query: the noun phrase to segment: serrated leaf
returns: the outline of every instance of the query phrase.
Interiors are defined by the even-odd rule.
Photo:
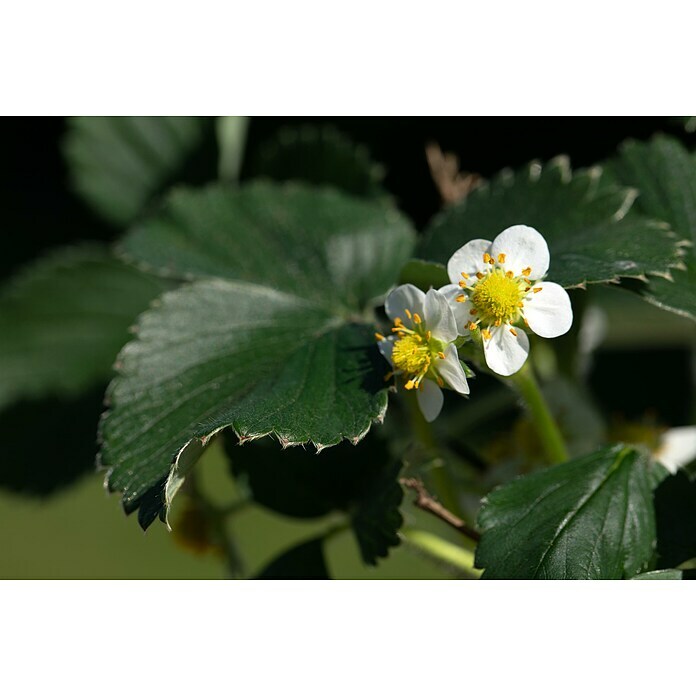
[[[363,559],[367,564],[375,565],[378,558],[387,556],[390,548],[401,543],[397,533],[403,521],[399,510],[404,494],[398,480],[401,465],[392,459],[384,441],[370,433],[358,446],[342,443],[317,456],[301,447],[294,447],[281,450],[273,443],[262,441],[238,447],[236,439],[228,436],[225,440],[233,474],[247,485],[255,502],[281,514],[301,518],[314,518],[338,511],[349,515]]]
[[[141,513],[140,524],[149,524],[158,505],[162,517],[181,478],[181,454],[228,426],[243,440],[274,434],[284,445],[312,442],[320,449],[347,439],[357,443],[368,431],[372,422],[383,418],[388,400],[383,376],[386,365],[377,352],[371,327],[362,320],[365,306],[388,290],[413,246],[413,232],[406,221],[385,206],[365,203],[334,192],[261,184],[233,191],[217,188],[196,192],[178,191],[163,214],[129,235],[124,244],[130,256],[158,270],[189,277],[219,275],[227,277],[200,281],[164,296],[161,307],[143,315],[137,339],[122,352],[122,372],[108,391],[113,406],[103,424],[103,456],[110,489],[122,491],[125,510],[133,511],[148,499],[148,514]],[[255,279],[254,283],[231,278]]]
[[[567,158],[560,157],[544,165],[533,163],[518,173],[503,172],[488,183],[477,188],[460,203],[449,207],[436,216],[429,226],[418,257],[445,264],[453,252],[470,240],[480,238],[492,240],[506,227],[516,224],[525,224],[537,228],[548,242],[551,258],[548,279],[567,287],[582,287],[589,283],[614,282],[623,277],[644,278],[649,275],[668,275],[680,262],[681,251],[675,234],[663,223],[642,218],[626,217],[636,192],[604,184],[600,167],[571,173]]]
[[[683,570],[675,570],[673,567],[668,570],[652,570],[648,573],[641,573],[630,579],[633,580],[694,580],[694,575],[693,571]]]
[[[369,565],[376,565],[379,558],[387,558],[390,548],[400,544],[398,532],[404,521],[399,509],[403,500],[403,490],[398,480],[398,476],[401,469],[401,462],[394,462],[377,476],[359,499],[352,516],[352,525],[364,562]]]
[[[208,135],[212,141],[213,129],[212,118],[178,117],[78,117],[70,119],[64,145],[64,149],[74,187],[91,207],[107,220],[118,225],[125,225],[134,219],[151,199],[175,181],[187,162],[202,145]],[[214,179],[214,167],[211,172]]]
[[[690,153],[675,139],[665,136],[657,136],[647,143],[629,141],[621,147],[620,154],[608,166],[609,172],[619,183],[637,188],[640,194],[634,206],[635,211],[643,215],[667,222],[681,238],[696,244],[696,154]],[[696,259],[693,246],[684,256],[685,270],[676,269],[671,272],[671,279],[656,278],[638,290],[645,299],[662,308],[696,320]]]
[[[3,458],[0,464],[0,486],[30,494],[46,495],[71,482],[84,472],[93,469],[96,450],[95,438],[105,387],[113,372],[113,364],[118,351],[129,339],[129,328],[139,314],[169,283],[145,274],[114,259],[100,246],[84,246],[60,250],[28,267],[6,285],[0,293],[0,438],[3,445]],[[38,457],[33,442],[39,432],[48,450]]]
[[[34,399],[51,396],[73,397],[99,384],[105,384],[112,375],[112,367],[116,354],[129,338],[128,330],[139,313],[170,284],[156,277],[149,276],[112,258],[105,249],[97,246],[85,246],[59,250],[28,267],[6,285],[0,293],[0,387],[0,409],[18,399]]]
[[[485,500],[477,523],[483,535],[476,552],[476,566],[485,569],[483,577],[487,579],[619,579],[631,577],[646,569],[655,548],[655,526],[648,455],[624,445],[616,445],[586,456],[517,479],[492,492]]]
[[[670,568],[696,557],[696,481],[692,481],[685,472],[680,471],[675,475],[664,478],[655,491],[654,499],[657,535],[658,568]]]
[[[256,579],[263,580],[326,580],[330,578],[324,555],[323,546],[324,541],[323,537],[318,537],[293,547],[273,560],[257,575]]]
[[[379,197],[385,194],[382,184],[384,173],[383,167],[373,162],[366,148],[355,143],[331,126],[304,125],[300,127],[286,127],[267,141],[252,155],[249,170],[250,176],[271,178],[276,181],[301,181],[317,185],[329,185],[353,195],[367,197]]]

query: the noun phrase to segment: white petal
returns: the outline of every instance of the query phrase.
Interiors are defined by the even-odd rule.
[[[425,293],[413,285],[409,284],[405,284],[398,287],[391,292],[386,299],[385,304],[385,310],[389,318],[393,321],[399,316],[405,323],[410,324],[405,311],[407,308],[412,314],[417,313],[422,316],[424,313],[423,309]]]
[[[417,398],[420,409],[426,421],[431,422],[435,420],[441,411],[444,401],[444,397],[441,390],[436,383],[429,379],[424,379],[420,387],[417,391]]]
[[[450,305],[446,297],[438,291],[431,288],[427,293],[425,297],[423,312],[423,318],[425,322],[427,330],[432,332],[433,337],[446,342],[452,342],[457,336],[457,328],[455,318]]]
[[[470,390],[464,370],[459,360],[456,347],[450,344],[445,351],[445,360],[438,359],[435,364],[438,372],[447,385],[461,394],[469,394]]]
[[[676,473],[679,468],[693,461],[696,457],[696,427],[692,426],[687,426],[670,429],[662,436],[659,450],[655,456],[672,474]]]
[[[470,302],[457,302],[456,298],[463,294],[461,289],[458,285],[448,284],[438,290],[447,300],[454,316],[458,335],[465,336],[469,335],[468,325],[470,321],[469,311],[470,307]]]
[[[448,261],[447,270],[450,280],[453,284],[457,284],[463,279],[462,272],[466,273],[473,277],[476,273],[486,269],[486,265],[483,260],[484,253],[489,252],[491,245],[490,241],[480,239],[476,239],[469,242],[455,252]],[[473,282],[471,278],[466,282]]]
[[[524,269],[531,268],[531,272],[528,277],[533,280],[542,278],[548,270],[550,258],[547,243],[541,234],[533,228],[523,225],[515,225],[504,230],[496,237],[491,246],[491,255],[497,259],[499,254],[505,254],[505,268],[512,271],[518,277]]]
[[[394,344],[394,337],[389,337],[384,340],[378,342],[378,347],[380,352],[385,359],[393,366],[392,357],[393,348]]]
[[[512,375],[522,367],[529,353],[529,340],[525,332],[520,329],[514,329],[517,335],[513,335],[508,325],[502,325],[491,330],[491,340],[483,339],[484,352],[487,365],[491,370],[503,376]]]
[[[560,285],[550,282],[539,282],[533,288],[539,292],[529,291],[524,306],[524,317],[528,321],[529,327],[535,334],[545,338],[553,338],[563,335],[570,329],[573,319],[573,311],[568,293]]]

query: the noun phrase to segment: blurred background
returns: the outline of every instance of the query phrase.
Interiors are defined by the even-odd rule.
[[[364,144],[385,170],[384,186],[420,230],[442,205],[428,167],[424,147],[431,141],[459,157],[461,169],[488,177],[506,167],[515,168],[533,159],[547,160],[559,154],[568,154],[574,167],[589,166],[611,157],[626,138],[645,140],[658,131],[675,135],[693,149],[696,136],[685,132],[681,123],[665,118],[369,118],[299,119],[255,118],[250,121],[246,150],[251,153],[285,126],[330,123],[355,142]],[[104,493],[101,474],[86,472],[67,488],[29,495],[12,484],[12,475],[4,475],[0,492],[0,578],[223,578],[224,566],[214,554],[187,554],[161,524],[154,524],[146,534],[122,512],[118,500]],[[588,369],[591,393],[600,410],[616,421],[649,418],[668,426],[690,423],[693,415],[693,324],[676,316],[653,308],[631,294],[615,290],[593,291],[593,297],[604,313],[601,345]],[[4,244],[0,258],[0,275],[4,281],[24,265],[57,246],[88,240],[112,241],[119,232],[93,213],[71,189],[63,147],[67,121],[57,118],[5,118],[0,121],[5,152],[0,189]],[[21,404],[0,415],[0,453],[4,472],[12,472],[19,446],[34,450],[37,469],[53,467],[71,471],[73,433],[52,418],[61,405],[44,401],[45,424],[19,438],[15,424],[24,422]],[[252,568],[258,568],[291,542],[306,538],[324,522],[291,520],[254,506],[235,517],[240,547]],[[350,538],[346,534],[331,542],[328,552],[330,570],[337,577],[395,578],[448,577],[446,573],[402,546],[375,569],[364,568]],[[234,492],[219,449],[206,454],[205,483],[212,490]],[[203,148],[186,181],[200,183],[216,178],[215,151]],[[86,449],[95,450],[95,432],[88,430],[80,435]],[[103,395],[96,393],[85,400],[84,409],[93,409]],[[250,165],[245,159],[240,178],[248,177]],[[664,385],[658,390],[648,388],[654,378]]]

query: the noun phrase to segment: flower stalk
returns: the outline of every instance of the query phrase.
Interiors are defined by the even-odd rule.
[[[511,376],[504,379],[512,384],[525,402],[543,448],[550,463],[555,464],[568,460],[569,456],[564,439],[540,389],[530,365],[526,362],[520,370]]]

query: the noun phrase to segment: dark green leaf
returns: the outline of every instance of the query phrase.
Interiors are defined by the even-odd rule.
[[[665,478],[656,489],[654,498],[657,534],[658,567],[670,568],[696,557],[696,481],[691,481],[685,472],[679,471],[676,475]]]
[[[105,249],[95,246],[59,250],[30,266],[8,284],[0,294],[0,408],[20,399],[33,399],[52,396],[74,397],[97,385],[105,385],[112,374],[112,366],[118,351],[129,338],[128,330],[137,316],[167,285],[160,279],[142,273],[110,257]]]
[[[71,119],[64,146],[74,187],[95,210],[106,219],[118,225],[125,225],[134,219],[151,199],[176,181],[182,170],[209,135],[212,142],[213,119],[194,117],[80,117]],[[213,167],[210,172],[213,179],[215,172]]]
[[[401,469],[400,462],[396,462],[383,469],[359,499],[353,512],[352,523],[364,563],[375,566],[380,558],[388,557],[389,549],[400,544],[398,532],[404,520],[399,509],[403,499],[403,490],[397,478]]]
[[[316,127],[310,124],[297,128],[287,127],[261,146],[251,158],[249,172],[252,177],[268,177],[277,181],[297,180],[319,185],[329,185],[353,195],[368,197],[378,197],[385,194],[381,184],[384,177],[383,168],[372,161],[366,148],[353,142],[331,126]]]
[[[347,439],[357,443],[386,411],[385,361],[378,355],[371,327],[362,322],[364,307],[387,291],[412,248],[413,232],[405,220],[384,206],[364,203],[335,192],[263,184],[232,191],[216,188],[195,193],[179,191],[161,217],[143,226],[125,240],[129,254],[157,269],[167,269],[177,275],[254,279],[256,283],[217,279],[200,281],[165,296],[161,307],[143,315],[137,339],[124,349],[122,373],[109,388],[113,407],[104,422],[102,451],[110,489],[122,491],[125,509],[134,510],[153,489],[164,514],[182,479],[180,453],[228,426],[244,441],[273,433],[285,445],[312,442],[320,449]]]
[[[325,580],[330,579],[323,551],[323,537],[317,537],[292,548],[276,558],[260,572],[256,579],[267,580],[297,580],[301,579],[318,580]]]
[[[246,483],[255,501],[281,514],[302,518],[315,518],[337,511],[351,515],[353,528],[365,563],[375,565],[379,557],[387,557],[389,548],[399,544],[398,531],[403,521],[399,510],[404,494],[397,480],[401,465],[394,462],[383,440],[370,433],[357,447],[344,442],[317,456],[300,447],[294,447],[281,450],[271,443],[263,441],[238,447],[232,437],[226,437],[227,449],[234,475]]]
[[[97,449],[96,434],[100,415],[102,411],[104,386],[76,398],[66,399],[50,398],[16,403],[0,411],[0,441],[2,445],[2,457],[0,461],[0,487],[27,495],[46,496],[73,482],[86,472],[94,472]]]
[[[517,479],[491,493],[485,501],[477,522],[483,534],[476,555],[476,566],[485,568],[484,579],[619,579],[633,576],[647,567],[655,548],[655,527],[648,455],[623,445],[616,445],[587,456]]]
[[[399,281],[400,284],[412,284],[426,292],[432,287],[439,288],[450,283],[446,268],[443,264],[432,262],[428,262],[418,259],[410,259],[401,270]]]
[[[685,571],[674,569],[666,569],[664,570],[651,571],[649,572],[639,574],[630,579],[635,580],[685,580]]]
[[[619,156],[608,165],[609,173],[621,184],[636,187],[640,193],[634,208],[640,214],[667,222],[681,238],[696,243],[696,154],[689,153],[677,140],[666,136],[658,136],[648,143],[628,142],[623,145]],[[672,270],[670,278],[656,278],[647,285],[639,289],[643,297],[657,306],[696,320],[696,258],[692,247],[684,259],[686,270]]]
[[[543,166],[536,162],[516,174],[504,171],[488,183],[477,188],[462,202],[445,209],[430,223],[419,257],[445,264],[453,252],[470,240],[480,238],[492,240],[507,226],[525,224],[536,228],[548,241],[551,259],[548,279],[567,287],[581,287],[589,283],[611,282],[623,277],[644,278],[648,275],[666,275],[680,263],[681,249],[673,232],[663,223],[626,215],[635,197],[634,191],[604,184],[600,167],[572,173],[566,158],[560,157]]]

